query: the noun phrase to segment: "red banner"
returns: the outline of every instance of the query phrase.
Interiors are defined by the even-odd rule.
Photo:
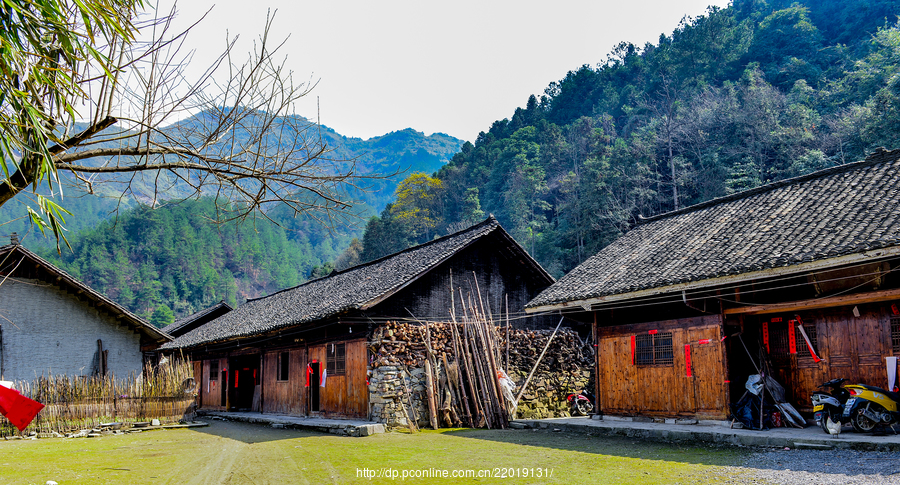
[[[690,344],[685,344],[685,354],[686,376],[688,377],[692,377],[692,373],[691,354]]]
[[[701,339],[700,341],[699,339],[699,344],[708,344],[710,343],[710,339]]]
[[[796,339],[795,328],[796,320],[790,320],[788,329],[789,343],[789,353],[796,354]]]
[[[651,335],[654,335],[658,333],[658,330],[654,329],[655,330],[650,330],[647,332]]]
[[[636,336],[632,335],[631,338],[631,349],[632,365],[635,365],[635,356],[636,340]]]
[[[764,345],[766,348],[767,353],[770,353],[769,342],[769,332],[768,328],[769,322],[766,321],[762,323],[762,330],[763,334],[762,336]]]

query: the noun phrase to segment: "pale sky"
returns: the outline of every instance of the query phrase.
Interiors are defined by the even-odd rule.
[[[188,37],[187,46],[196,49],[195,63],[211,58],[223,48],[226,34],[241,35],[240,54],[250,51],[250,42],[262,33],[268,9],[276,10],[273,35],[278,41],[290,35],[282,52],[297,81],[317,80],[318,85],[298,108],[299,114],[315,119],[318,101],[319,121],[346,136],[367,138],[410,127],[427,134],[442,132],[471,142],[495,120],[511,117],[517,107],[524,107],[530,94],[541,95],[550,82],[562,79],[569,70],[602,62],[614,46],[624,40],[640,45],[657,42],[661,33],[671,34],[683,17],[703,15],[708,5],[727,6],[727,0],[592,0],[521,1],[460,0],[444,2],[397,0],[320,0],[313,2],[278,0],[224,0],[217,2],[208,16]],[[178,3],[177,27],[197,20],[214,3],[195,0]],[[169,11],[173,0],[161,0],[160,10]]]

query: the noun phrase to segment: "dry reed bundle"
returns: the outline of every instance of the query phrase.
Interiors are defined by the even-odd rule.
[[[180,359],[173,359],[158,366],[147,366],[141,374],[132,374],[124,378],[117,378],[113,375],[101,376],[78,376],[56,375],[41,376],[31,381],[17,381],[14,386],[21,394],[42,403],[46,406],[23,433],[64,433],[97,427],[104,422],[133,422],[157,419],[165,423],[177,422],[192,416],[194,399],[193,370],[191,362]],[[16,435],[19,431],[4,418],[0,417],[0,436]]]

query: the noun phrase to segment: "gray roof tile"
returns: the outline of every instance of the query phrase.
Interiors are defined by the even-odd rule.
[[[346,311],[364,309],[397,291],[479,239],[498,230],[505,236],[509,237],[492,215],[484,221],[467,229],[391,255],[314,280],[269,296],[249,301],[228,313],[167,343],[162,348],[184,348],[242,337],[247,337],[305,324],[331,317]],[[535,261],[538,271],[545,272]]]
[[[782,267],[900,245],[900,149],[891,152],[880,150],[865,160],[774,183],[648,219],[581,264],[529,302],[527,308],[545,307],[574,302],[767,269]]]

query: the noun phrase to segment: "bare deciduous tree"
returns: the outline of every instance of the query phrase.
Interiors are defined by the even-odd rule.
[[[162,198],[212,196],[221,202],[220,221],[266,213],[260,210],[270,204],[286,204],[297,214],[309,214],[329,224],[348,212],[359,182],[372,176],[358,174],[352,161],[334,159],[316,124],[295,114],[295,103],[310,92],[315,83],[295,83],[279,53],[285,43],[273,44],[269,36],[272,14],[247,60],[240,62],[235,58],[235,39],[227,40],[223,51],[196,80],[187,79],[186,66],[197,61],[185,49],[188,30],[171,36],[173,10],[166,16],[138,17],[141,5],[128,0],[59,1],[59,32],[41,24],[39,8],[23,1],[18,16],[34,21],[32,41],[18,46],[25,60],[12,69],[17,85],[38,87],[24,92],[25,104],[2,102],[4,144],[0,206],[24,191],[38,200],[39,212],[29,209],[33,221],[61,238],[63,209],[52,200],[61,194],[60,180],[78,183],[88,192],[132,196],[151,204]],[[37,77],[31,72],[42,63],[47,71],[70,81],[63,90],[53,84],[53,76]],[[100,15],[84,17],[84,4],[101,6]],[[79,41],[68,57],[63,51],[69,38]],[[54,198],[39,195],[49,189]],[[117,28],[97,29],[111,24]]]

